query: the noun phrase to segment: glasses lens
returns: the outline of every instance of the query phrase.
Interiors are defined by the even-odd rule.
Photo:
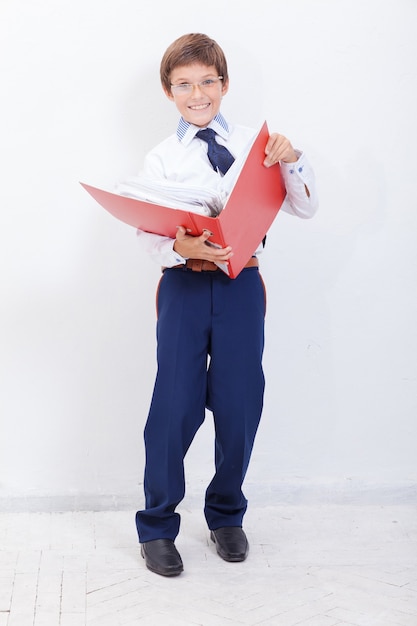
[[[172,91],[174,91],[176,93],[187,93],[191,91],[192,91],[192,85],[190,84],[182,83],[184,84],[172,85]]]
[[[202,91],[208,90],[214,87],[218,81],[222,80],[222,77],[218,77],[214,78],[206,79],[200,82],[195,84],[183,83],[171,85],[172,92],[178,94],[182,94],[191,93],[194,86],[198,86]]]

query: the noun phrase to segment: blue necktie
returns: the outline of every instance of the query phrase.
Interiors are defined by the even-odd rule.
[[[234,162],[234,158],[226,148],[218,143],[215,138],[216,134],[214,130],[209,128],[196,132],[196,136],[208,143],[208,157],[210,162],[215,170],[219,170],[223,174],[225,174],[233,163]]]

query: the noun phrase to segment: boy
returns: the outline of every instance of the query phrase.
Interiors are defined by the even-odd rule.
[[[220,250],[206,244],[211,233],[205,232],[193,238],[180,226],[175,240],[138,230],[138,237],[145,250],[164,268],[158,289],[157,354],[158,368],[153,395],[144,434],[146,453],[144,486],[146,506],[135,515],[142,555],[149,570],[164,576],[173,576],[182,573],[183,564],[174,542],[179,531],[180,515],[174,511],[185,494],[184,457],[209,408],[213,414],[215,429],[215,474],[206,491],[204,512],[211,538],[220,557],[229,562],[243,561],[248,553],[248,541],[241,525],[248,504],[241,489],[248,466],[263,406],[264,380],[262,361],[264,338],[265,290],[258,269],[257,251],[236,279],[231,279],[216,265],[226,263],[234,253],[230,246]],[[256,134],[253,129],[229,125],[220,112],[221,101],[229,86],[227,64],[222,48],[205,34],[186,34],[172,43],[164,54],[160,68],[162,86],[166,95],[176,106],[181,116],[176,133],[155,147],[146,157],[143,173],[150,178],[180,181],[190,185],[216,187],[234,159],[242,154]],[[304,155],[295,151],[288,139],[274,132],[265,146],[265,167],[280,162],[288,194],[282,209],[301,217],[312,217],[317,207],[312,171]],[[208,128],[216,131],[215,143],[199,131]],[[229,150],[218,155],[220,145]]]

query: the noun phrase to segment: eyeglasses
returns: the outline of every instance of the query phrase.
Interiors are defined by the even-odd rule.
[[[171,84],[171,91],[177,95],[188,94],[192,93],[194,87],[198,87],[201,91],[209,91],[215,87],[219,81],[223,80],[223,76],[218,76],[218,77],[206,79],[198,83],[187,83]]]

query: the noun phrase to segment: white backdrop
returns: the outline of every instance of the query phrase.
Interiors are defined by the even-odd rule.
[[[84,192],[78,180],[108,187],[139,169],[146,151],[176,128],[177,112],[160,89],[158,73],[161,54],[175,38],[187,32],[206,32],[220,43],[228,56],[231,84],[222,111],[234,122],[255,126],[266,118],[271,129],[282,133],[306,151],[316,171],[321,207],[315,219],[306,222],[280,213],[270,232],[261,267],[268,289],[265,410],[246,484],[246,495],[260,501],[313,496],[371,498],[380,493],[391,498],[411,497],[417,482],[417,302],[416,85],[417,73],[416,0],[262,0],[225,3],[213,0],[206,8],[189,0],[166,3],[125,0],[0,0],[0,173],[0,253],[1,267],[0,338],[0,500],[2,508],[137,506],[142,500],[143,445],[142,436],[155,373],[154,291],[161,272],[139,249],[134,230],[111,217]],[[188,495],[200,497],[212,473],[212,426],[209,414],[187,458]]]

